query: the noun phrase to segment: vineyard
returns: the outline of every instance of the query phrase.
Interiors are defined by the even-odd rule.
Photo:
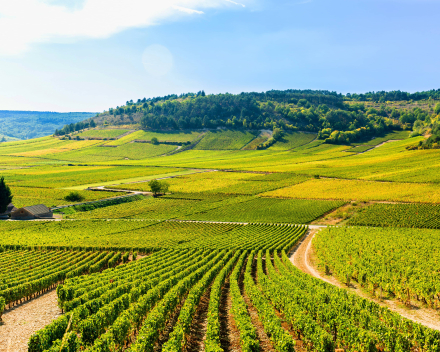
[[[316,138],[316,134],[310,133],[311,134],[299,133],[292,132],[294,133],[287,133],[282,137],[283,138],[268,149],[271,150],[288,150],[305,145],[311,142]]]
[[[436,203],[440,202],[440,186],[434,183],[430,184],[410,183],[380,182],[376,182],[356,180],[322,179],[313,179],[300,184],[262,194],[263,196],[293,198],[324,199],[352,200],[369,201],[373,200],[380,201],[413,202],[427,202]]]
[[[372,226],[408,227],[409,228],[421,228],[440,229],[440,205],[418,204],[375,204],[368,207],[359,213],[348,222],[349,225]]]
[[[294,223],[303,224],[308,223],[328,212],[343,205],[345,202],[337,201],[295,200],[284,199],[257,198],[243,202],[220,207],[209,211],[197,213],[187,216],[186,219],[199,220],[234,221],[258,222],[275,223]]]
[[[267,149],[255,148],[271,136],[273,125],[261,130],[206,128],[198,130],[139,130],[137,126],[121,124],[116,128],[101,128],[72,134],[72,139],[53,137],[0,143],[0,172],[13,194],[12,203],[17,207],[41,204],[51,207],[72,205],[55,211],[64,213],[55,221],[0,221],[0,341],[0,351],[13,352],[15,345],[4,345],[26,330],[25,340],[28,352],[123,352],[223,352],[297,351],[340,352],[440,352],[440,300],[440,252],[438,150],[406,150],[424,137],[408,138],[409,130],[398,130],[349,144],[329,144],[309,125],[306,133],[284,125],[283,136]],[[28,307],[38,306],[43,298],[47,305],[47,321],[35,328],[32,314],[20,316]],[[312,259],[309,264],[326,273],[339,288],[312,276],[306,266],[308,255]],[[169,184],[166,194],[152,195],[149,183],[153,178]],[[73,204],[64,198],[74,190],[86,201],[99,201],[92,204]],[[336,218],[344,219],[335,227],[326,227]],[[361,294],[352,292],[350,283],[357,283]],[[287,100],[279,111],[289,113]],[[400,316],[395,307],[409,307]],[[432,325],[420,318],[427,312]],[[77,135],[98,140],[75,140]],[[387,140],[398,140],[372,148]],[[110,198],[126,195],[118,201]]]
[[[310,222],[330,211],[343,205],[343,201],[331,201],[283,199],[265,198],[245,196],[233,196],[198,194],[187,194],[175,194],[161,198],[154,198],[150,197],[139,201],[77,213],[66,215],[66,219],[137,219],[160,220],[179,219],[209,221],[239,222],[284,223],[305,224]]]
[[[131,263],[85,276],[68,278],[57,287],[58,305],[66,313],[41,330],[32,335],[29,341],[29,352],[58,351],[64,347],[71,351],[108,351],[115,350],[138,351],[153,351],[159,348],[164,351],[185,351],[194,334],[191,328],[196,311],[203,295],[209,291],[209,299],[206,338],[203,342],[205,351],[222,351],[221,338],[223,331],[219,320],[224,308],[218,301],[225,293],[230,297],[232,318],[238,333],[241,351],[258,351],[260,344],[255,326],[248,314],[248,304],[252,304],[275,351],[296,351],[299,347],[303,350],[333,352],[336,348],[371,351],[382,350],[386,351],[411,350],[437,351],[440,333],[404,319],[384,308],[315,279],[301,272],[291,265],[284,250],[277,250],[273,248],[264,250],[248,250],[164,249]],[[225,292],[223,284],[229,275],[230,289]],[[169,324],[173,324],[171,332],[166,333]]]
[[[213,194],[236,195],[253,195],[301,183],[311,178],[303,175],[298,175],[287,173],[273,173],[269,174],[225,172],[217,171],[219,172],[207,172],[177,177],[167,181],[174,193],[202,193]],[[134,184],[127,184],[118,186],[115,188],[143,191],[149,191],[149,185],[141,182]]]
[[[35,247],[69,249],[69,248],[118,250],[123,251],[134,248],[139,251],[146,252],[152,251],[162,248],[206,248],[210,249],[263,248],[271,248],[272,243],[277,248],[283,248],[297,238],[298,231],[302,231],[307,227],[301,226],[261,224],[208,223],[198,222],[163,221],[91,220],[81,220],[77,221],[49,222],[40,221],[31,224],[19,222],[0,222],[2,234],[0,245],[15,248],[30,248]],[[70,235],[75,232],[75,236]]]
[[[3,298],[3,304],[12,305],[19,301],[28,300],[34,296],[45,291],[66,279],[87,273],[97,272],[105,267],[111,267],[117,265],[121,260],[121,253],[111,252],[63,250],[40,250],[36,248],[28,248],[25,250],[19,250],[7,249],[0,247],[0,266],[1,270],[0,279],[0,297]]]
[[[408,304],[413,300],[422,302],[430,307],[440,307],[439,295],[440,291],[440,275],[438,271],[439,255],[440,232],[436,230],[424,230],[384,228],[349,227],[351,228],[333,228],[322,231],[318,234],[314,243],[321,268],[325,267],[342,282],[349,283],[351,279],[357,282],[374,296],[396,298],[402,302]]]

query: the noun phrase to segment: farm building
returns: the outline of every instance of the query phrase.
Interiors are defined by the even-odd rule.
[[[0,219],[8,219],[10,214],[17,209],[12,203],[10,203],[7,208],[7,209],[4,213],[0,213]]]
[[[50,208],[49,208],[44,205],[40,204],[40,205],[29,206],[17,209],[11,212],[11,219],[20,220],[43,219],[53,218],[53,213]]]

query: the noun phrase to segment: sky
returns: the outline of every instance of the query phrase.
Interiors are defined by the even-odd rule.
[[[204,90],[208,94],[291,89],[322,89],[344,93],[358,93],[383,90],[400,90],[412,92],[440,88],[440,0],[153,0],[0,0],[0,110],[71,111],[99,112],[124,104],[128,100]]]

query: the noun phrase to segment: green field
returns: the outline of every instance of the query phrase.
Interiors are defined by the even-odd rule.
[[[256,245],[260,248],[267,248],[274,240],[280,242],[274,246],[282,248],[293,239],[288,235],[296,233],[296,227],[289,226],[257,225],[217,224],[169,221],[163,222],[143,220],[139,221],[115,220],[79,220],[77,221],[51,222],[36,222],[24,225],[20,222],[1,222],[0,227],[2,234],[0,245],[11,245],[27,247],[47,247],[68,248],[72,247],[83,248],[98,248],[120,250],[130,250],[134,248],[146,253],[161,248],[194,248],[231,249],[238,248],[249,249]],[[70,236],[71,232],[75,232],[75,237]],[[95,232],[99,230],[99,236]]]
[[[84,131],[78,134],[78,136],[82,137],[91,138],[103,138],[101,139],[108,138],[116,138],[121,135],[128,132],[130,130],[124,129],[93,129],[85,131]]]
[[[237,150],[242,148],[254,139],[257,136],[253,133],[249,132],[244,132],[228,130],[219,130],[217,131],[210,131],[206,133],[200,142],[196,145],[195,149],[202,150]]]
[[[192,173],[167,180],[170,186],[170,192],[175,193],[200,193],[234,195],[255,195],[263,192],[281,188],[307,181],[309,177],[301,175],[297,175],[285,173],[264,174],[250,173],[241,173],[214,171]],[[122,189],[144,191],[149,191],[149,186],[145,183],[134,183],[121,185],[116,187]]]
[[[316,138],[316,134],[311,133],[309,134],[303,133],[294,132],[290,133],[285,133],[281,140],[277,141],[274,145],[269,148],[271,150],[290,150],[301,146],[306,145],[311,142]]]
[[[308,223],[328,212],[343,205],[344,202],[304,200],[291,200],[264,198],[255,198],[244,202],[223,206],[210,211],[202,212],[186,216],[187,219],[198,220],[225,221],[257,222],[270,223],[292,223],[303,224]]]
[[[420,228],[427,228],[436,229],[440,228],[440,205],[420,204],[374,204],[364,209],[360,212],[347,223],[350,225],[355,225],[381,227],[397,227]]]

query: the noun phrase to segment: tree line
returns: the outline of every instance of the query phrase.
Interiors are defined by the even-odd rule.
[[[167,130],[213,129],[220,127],[235,129],[257,130],[266,129],[286,131],[291,130],[305,131],[318,133],[318,137],[329,143],[345,144],[370,138],[397,129],[412,129],[420,120],[429,124],[434,116],[432,112],[418,107],[412,109],[392,107],[384,103],[377,107],[368,107],[361,99],[378,98],[367,92],[364,96],[351,94],[343,95],[335,92],[314,90],[291,90],[281,91],[273,90],[264,93],[216,94],[207,95],[204,91],[159,97],[126,101],[126,105],[116,107],[96,116],[104,121],[110,118],[114,121],[122,121],[127,118],[134,123],[139,123],[142,129]],[[87,122],[67,125],[55,134],[65,134],[88,127]],[[411,97],[415,94],[396,92],[378,92],[379,96],[389,98]],[[426,96],[427,92],[419,92],[417,97]],[[440,92],[433,89],[431,97]],[[90,128],[94,121],[90,120]]]

